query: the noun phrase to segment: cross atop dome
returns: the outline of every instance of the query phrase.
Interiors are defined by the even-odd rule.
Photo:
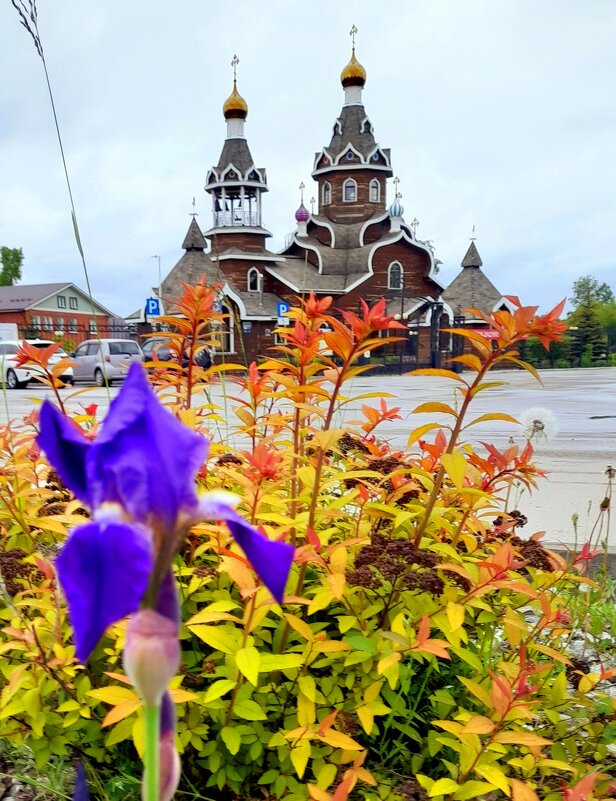
[[[237,66],[239,63],[239,59],[235,53],[231,62],[233,72],[233,87],[232,92],[223,105],[223,113],[226,120],[235,119],[245,120],[248,112],[248,107],[246,101],[242,98],[237,89]]]
[[[351,59],[343,69],[341,73],[341,82],[345,90],[345,105],[361,104],[361,95],[362,89],[366,82],[367,74],[365,69],[358,61],[355,54],[355,38],[358,31],[357,27],[353,25],[349,32],[352,42],[352,52]]]

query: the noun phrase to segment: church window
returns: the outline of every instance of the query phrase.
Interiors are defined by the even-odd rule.
[[[378,179],[373,179],[370,183],[370,202],[380,202],[380,185]]]
[[[357,199],[357,182],[353,179],[349,178],[344,182],[343,187],[343,198],[344,202],[355,202]]]
[[[394,262],[388,266],[388,288],[398,290],[402,289],[403,281],[403,270],[402,265],[398,262]]]
[[[253,267],[248,271],[247,282],[247,287],[248,291],[253,292],[258,292],[260,288],[259,284],[261,276],[257,268]]]
[[[348,150],[350,151],[347,151],[346,156],[347,161],[351,161],[354,159],[355,155],[352,150]]]
[[[322,193],[322,205],[329,205],[331,202],[331,185],[329,182],[325,182],[323,186]]]

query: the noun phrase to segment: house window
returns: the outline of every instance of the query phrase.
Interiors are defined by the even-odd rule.
[[[350,178],[344,181],[343,188],[343,198],[344,202],[355,202],[357,199],[357,182],[353,179]]]
[[[92,319],[89,322],[89,333],[92,334],[96,334],[97,332],[97,325],[96,320]]]
[[[67,306],[66,300],[66,296],[62,295],[58,295],[57,298],[57,304],[58,308],[66,308]]]
[[[65,330],[64,329],[64,318],[62,317],[56,317],[56,330],[61,331]]]
[[[75,297],[69,297],[69,308],[75,310],[79,309],[78,308],[78,299]]]
[[[399,262],[393,262],[388,269],[388,289],[402,289],[403,279],[403,268]]]
[[[69,318],[68,323],[68,329],[70,333],[75,333],[78,331],[77,324],[77,319],[75,318]]]
[[[322,205],[329,205],[331,202],[331,184],[328,182],[324,182],[322,190]]]
[[[251,292],[258,292],[260,289],[260,280],[262,277],[259,272],[257,268],[253,267],[248,271],[247,280],[247,290]]]
[[[41,317],[38,315],[33,315],[31,318],[31,327],[35,329],[39,329],[41,325]]]
[[[51,317],[52,316],[43,316],[43,329],[47,330],[51,330],[53,326],[53,321]]]
[[[380,202],[380,184],[377,179],[373,179],[370,183],[370,202]]]

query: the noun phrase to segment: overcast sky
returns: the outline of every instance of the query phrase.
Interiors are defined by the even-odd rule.
[[[278,250],[293,227],[301,180],[307,184],[306,201],[314,194],[311,173],[314,152],[327,145],[344,97],[338,75],[350,56],[349,28],[358,25],[357,55],[369,75],[363,98],[380,146],[390,147],[407,219],[419,218],[418,238],[433,240],[445,284],[457,274],[474,224],[485,270],[500,291],[546,307],[570,293],[572,281],[586,273],[616,285],[616,2],[612,0],[318,0],[236,0],[232,2],[116,0],[39,0],[39,25],[55,97],[94,296],[117,314],[127,314],[142,304],[158,280],[155,253],[161,256],[164,275],[179,260],[194,195],[202,228],[210,226],[211,205],[202,189],[207,169],[217,162],[226,130],[220,107],[232,88],[231,57],[239,54],[238,89],[250,105],[246,133],[256,165],[267,169],[270,193],[264,199],[264,223],[274,235],[270,245]],[[72,231],[67,193],[40,59],[9,1],[0,1],[0,244],[25,250],[23,283],[70,281],[85,286]]]

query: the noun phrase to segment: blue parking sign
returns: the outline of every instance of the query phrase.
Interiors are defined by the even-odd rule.
[[[280,318],[287,314],[290,309],[290,303],[282,301],[284,302],[278,302],[277,307],[277,317]]]
[[[146,315],[151,316],[161,316],[161,304],[159,298],[148,298],[146,301],[146,305],[145,309]]]

